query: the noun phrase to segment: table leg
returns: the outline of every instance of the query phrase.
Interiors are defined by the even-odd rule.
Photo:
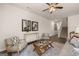
[[[54,48],[54,46],[52,46],[51,42],[49,45]]]

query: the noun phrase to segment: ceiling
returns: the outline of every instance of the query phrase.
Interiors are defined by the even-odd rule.
[[[61,4],[63,7],[63,9],[59,9],[55,11],[51,14],[50,15],[49,11],[43,11],[45,12],[41,11],[49,7],[48,6],[48,5],[44,3],[15,3],[10,5],[18,6],[17,7],[25,9],[40,15],[45,17],[51,20],[57,18],[58,19],[70,16],[72,15],[79,14],[79,3],[61,3]]]

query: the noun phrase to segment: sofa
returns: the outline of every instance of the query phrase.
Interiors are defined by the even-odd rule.
[[[79,33],[72,33],[74,34],[70,36],[70,41],[69,42],[70,44],[77,53],[79,54]]]

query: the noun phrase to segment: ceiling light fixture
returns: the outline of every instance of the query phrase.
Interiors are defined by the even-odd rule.
[[[54,11],[56,11],[56,9],[62,9],[64,7],[59,5],[61,4],[57,3],[46,3],[48,6],[48,8],[43,10],[44,11],[49,10],[50,14],[51,13]]]
[[[53,7],[51,7],[49,11],[51,14],[51,12],[57,10]]]

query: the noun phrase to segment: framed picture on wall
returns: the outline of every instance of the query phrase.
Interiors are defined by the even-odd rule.
[[[30,32],[32,28],[32,23],[29,19],[28,22],[28,28]]]
[[[32,31],[38,31],[38,22],[34,21],[32,21]]]
[[[27,31],[28,32],[30,27],[28,23],[28,20],[22,19],[22,31]]]

